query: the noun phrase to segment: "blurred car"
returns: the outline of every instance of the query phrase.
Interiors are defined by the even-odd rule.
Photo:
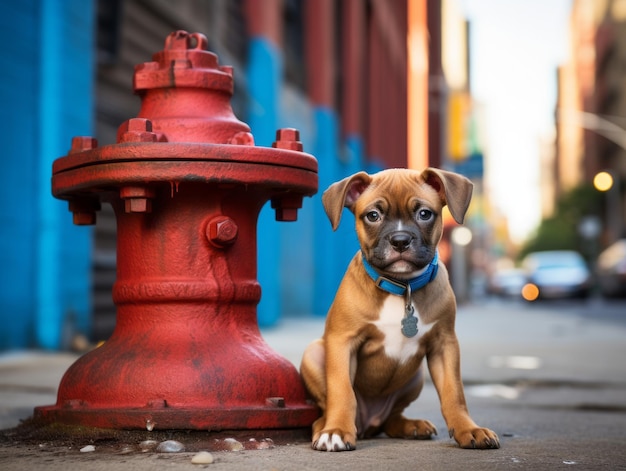
[[[611,297],[626,296],[626,239],[621,239],[616,242],[603,251],[599,256],[597,260],[597,267],[596,271],[599,290],[604,296]]]
[[[566,250],[559,250],[555,251],[546,251],[530,253],[523,259],[522,268],[525,272],[527,283],[522,290],[522,296],[529,301],[537,299],[554,299],[578,297],[584,298],[588,296],[591,286],[591,274],[583,258],[578,252]]]
[[[522,290],[522,288],[526,282],[526,278],[523,270],[515,268],[498,269],[490,278],[488,287],[489,293],[497,296],[508,297],[520,297]]]

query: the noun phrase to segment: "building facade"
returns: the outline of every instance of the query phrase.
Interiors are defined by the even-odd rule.
[[[559,69],[559,91],[557,107],[557,134],[555,168],[557,196],[581,183],[591,183],[598,172],[607,171],[613,175],[614,186],[604,200],[605,207],[601,214],[602,224],[601,245],[606,246],[624,235],[626,215],[626,195],[624,182],[626,182],[626,83],[623,78],[626,59],[626,2],[619,0],[575,0],[572,4],[570,23],[570,48],[569,61]]]

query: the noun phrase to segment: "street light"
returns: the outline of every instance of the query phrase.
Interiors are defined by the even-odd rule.
[[[595,175],[593,182],[594,188],[599,191],[604,192],[609,191],[613,187],[614,181],[612,176],[609,172],[603,171]]]
[[[603,116],[592,113],[570,109],[559,109],[558,114],[558,120],[562,122],[567,122],[578,125],[581,128],[593,131],[618,145],[622,149],[626,150],[626,130],[609,119],[609,116]]]
[[[594,188],[599,191],[606,193],[606,210],[607,228],[609,233],[608,242],[611,242],[621,237],[623,228],[620,194],[620,180],[618,174],[607,171],[603,171],[596,174],[593,180]]]

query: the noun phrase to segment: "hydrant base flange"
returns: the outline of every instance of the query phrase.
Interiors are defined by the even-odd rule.
[[[185,408],[175,408],[153,409],[149,408],[81,409],[65,409],[54,406],[37,407],[33,418],[39,423],[58,423],[108,429],[144,430],[203,430],[210,431],[233,430],[278,429],[307,428],[319,415],[318,409],[309,403],[292,407],[256,407],[199,409]]]

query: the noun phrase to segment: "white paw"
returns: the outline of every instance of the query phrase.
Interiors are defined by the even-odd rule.
[[[329,435],[328,433],[322,433],[319,439],[312,444],[313,448],[320,451],[349,451],[354,449],[353,445],[349,443],[345,443],[342,439],[340,435],[334,433]]]

